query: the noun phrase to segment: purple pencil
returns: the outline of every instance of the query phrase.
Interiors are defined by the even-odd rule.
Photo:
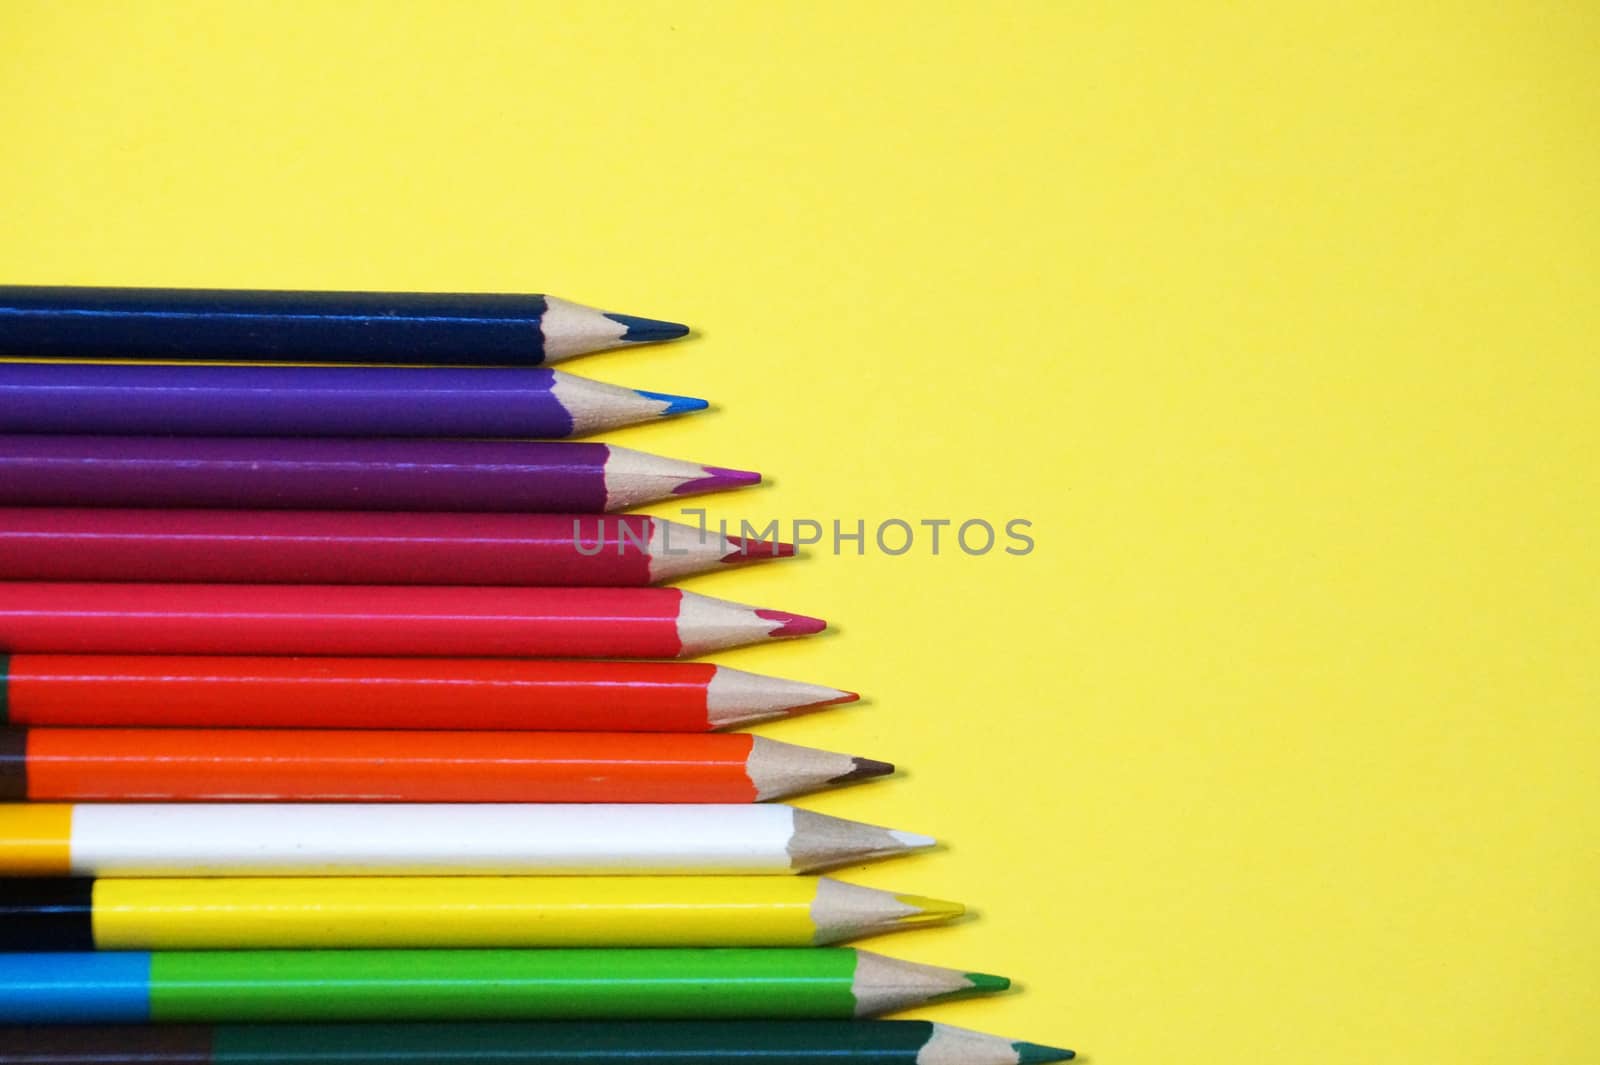
[[[599,443],[262,437],[258,438],[0,435],[0,505],[601,513],[670,498],[756,484],[760,474],[680,461]]]
[[[705,408],[703,400],[616,387],[547,369],[490,369],[296,366],[133,365],[0,363],[0,433],[28,433],[217,436],[379,436],[565,438]]]

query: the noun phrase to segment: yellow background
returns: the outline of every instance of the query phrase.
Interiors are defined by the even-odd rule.
[[[700,339],[567,365],[610,381],[711,396],[715,413],[618,435],[631,446],[768,472],[773,484],[716,502],[734,518],[1031,518],[1039,546],[1030,557],[832,556],[695,582],[700,591],[830,616],[836,635],[724,657],[732,665],[862,688],[871,705],[769,730],[776,736],[903,760],[906,778],[816,800],[816,808],[940,834],[948,851],[859,873],[862,881],[970,900],[983,916],[961,928],[882,941],[897,955],[1013,974],[1024,993],[935,1011],[951,1022],[1075,1046],[1102,1063],[1588,1061],[1600,1036],[1600,919],[1597,915],[1596,393],[1599,14],[1586,3],[539,3],[78,3],[0,1],[0,279],[12,282],[532,290],[695,323]]]

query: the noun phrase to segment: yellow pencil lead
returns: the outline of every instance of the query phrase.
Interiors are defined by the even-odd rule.
[[[925,896],[910,894],[900,894],[896,896],[897,901],[916,911],[901,918],[899,923],[908,924],[934,923],[953,920],[966,914],[968,908],[962,903]]]

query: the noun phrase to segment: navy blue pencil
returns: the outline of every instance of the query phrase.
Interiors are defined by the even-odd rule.
[[[704,400],[606,385],[550,369],[111,364],[57,363],[0,363],[0,434],[235,436],[442,437],[561,439],[704,409]]]
[[[545,295],[121,288],[42,286],[0,286],[0,354],[28,359],[87,358],[343,363],[539,365],[594,351],[683,337],[689,330],[681,324],[607,312]]]

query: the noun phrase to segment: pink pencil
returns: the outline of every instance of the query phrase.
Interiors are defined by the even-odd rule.
[[[769,540],[729,537],[649,516],[550,515],[336,511],[263,511],[60,508],[0,508],[0,580],[118,581],[246,583],[580,586],[642,586],[753,560],[794,555],[793,546]]]

